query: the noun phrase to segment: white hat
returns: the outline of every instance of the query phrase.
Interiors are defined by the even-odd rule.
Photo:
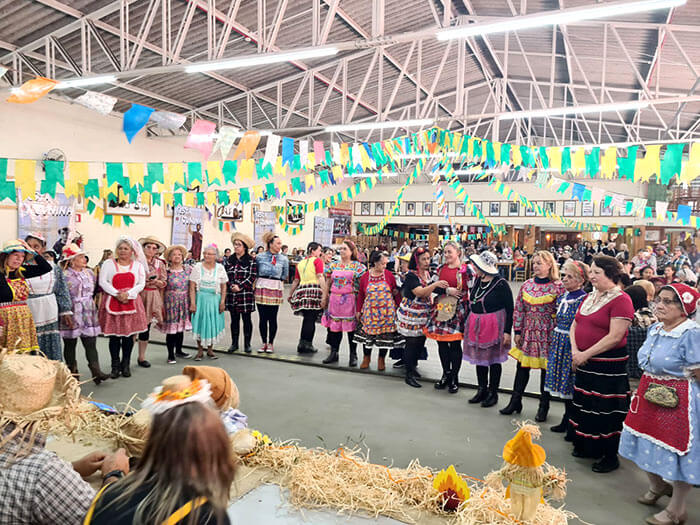
[[[499,273],[497,266],[496,267],[497,261],[496,256],[492,253],[488,251],[484,251],[479,254],[472,254],[469,259],[477,266],[479,270],[489,275],[498,275]]]

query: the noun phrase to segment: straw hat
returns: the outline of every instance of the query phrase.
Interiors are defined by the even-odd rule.
[[[499,273],[497,266],[496,267],[497,261],[496,256],[492,253],[488,251],[485,251],[479,254],[472,254],[469,259],[483,272],[489,275],[498,275]]]
[[[37,232],[30,232],[30,233],[26,235],[25,240],[31,238],[35,239],[39,241],[45,246],[47,243],[46,239],[41,233]]]
[[[139,243],[143,246],[147,244],[157,244],[159,253],[163,253],[167,247],[163,243],[153,236],[148,236],[139,239]]]
[[[532,443],[532,437],[530,428],[522,427],[515,436],[505,444],[503,452],[503,458],[507,463],[524,467],[538,467],[545,463],[546,455],[546,451],[540,446]]]
[[[20,239],[13,239],[15,240],[10,240],[3,243],[0,253],[7,254],[18,251],[32,254],[35,252],[27,244],[26,242]]]
[[[402,261],[409,263],[411,258],[411,254],[409,252],[408,254],[400,255],[399,254],[398,259],[400,259]]]
[[[165,250],[163,257],[165,261],[169,262],[170,256],[173,251],[179,250],[182,254],[183,262],[187,258],[187,254],[188,250],[184,245],[172,245]]]
[[[263,234],[261,239],[264,246],[267,247],[268,244],[273,240],[276,235],[273,231],[268,231]]]
[[[211,385],[211,398],[220,410],[225,410],[229,408],[238,408],[240,402],[238,389],[228,373],[222,368],[207,366],[186,366],[183,370],[183,375],[188,376],[191,380],[200,379],[206,380]]]
[[[75,243],[72,243],[63,247],[62,253],[63,259],[66,261],[72,260],[74,258],[80,255],[85,255],[87,258],[87,253]]]
[[[173,408],[189,403],[198,402],[204,404],[211,401],[212,397],[212,392],[208,381],[201,379],[193,379],[184,375],[172,376],[163,380],[160,386],[156,387],[153,391],[142,403],[142,407],[153,415],[161,414]]]
[[[47,359],[43,356],[24,353],[9,353],[5,348],[0,354],[0,431],[9,424],[14,426],[23,439],[27,437],[32,444],[37,430],[47,430],[53,425],[60,423],[72,427],[72,416],[76,414],[80,396],[80,386],[64,363]]]
[[[237,240],[241,241],[247,248],[249,250],[253,248],[255,244],[254,240],[248,236],[240,232],[234,232],[231,237],[232,244]]]

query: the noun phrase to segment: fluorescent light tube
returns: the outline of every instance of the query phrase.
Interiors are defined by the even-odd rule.
[[[439,40],[444,40],[515,31],[545,26],[560,25],[642,12],[675,7],[686,4],[686,0],[638,0],[630,2],[616,2],[602,3],[591,6],[559,10],[554,10],[522,16],[518,16],[511,19],[478,23],[438,31],[436,35]]]
[[[551,108],[536,110],[505,113],[498,116],[498,120],[506,120],[526,118],[532,118],[556,116],[575,114],[600,113],[615,111],[622,111],[643,109],[650,105],[650,101],[644,101],[641,100],[622,103],[597,104],[578,106],[572,106],[556,108]]]
[[[60,89],[75,88],[99,84],[105,84],[114,82],[118,79],[113,75],[105,75],[101,76],[97,76],[77,78],[71,80],[61,81],[56,85],[54,89]]]
[[[271,53],[256,55],[250,55],[243,57],[186,66],[184,70],[188,73],[206,72],[224,69],[229,69],[249,67],[296,60],[302,60],[330,56],[336,55],[339,51],[337,47],[328,46],[317,48],[286,52]]]
[[[394,121],[384,122],[377,122],[350,124],[343,124],[327,126],[325,132],[355,131],[381,129],[391,129],[401,127],[421,127],[430,126],[434,123],[434,119],[415,119],[413,120]]]

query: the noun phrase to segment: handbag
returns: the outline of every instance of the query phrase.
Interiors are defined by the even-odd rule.
[[[675,388],[656,383],[649,383],[648,387],[643,396],[645,400],[655,405],[670,409],[678,407],[679,402],[679,398]]]
[[[437,298],[436,303],[437,312],[436,319],[437,321],[442,322],[449,321],[455,316],[457,308],[458,298],[454,296],[442,295]]]

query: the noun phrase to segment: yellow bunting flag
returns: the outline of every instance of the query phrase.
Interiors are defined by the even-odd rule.
[[[604,154],[601,159],[601,172],[604,178],[608,179],[612,179],[616,170],[617,164],[617,147],[610,147],[606,149]]]
[[[168,193],[163,193],[163,202],[165,206],[168,206],[173,207],[174,202],[173,193],[167,192]]]
[[[189,192],[188,192],[183,195],[183,202],[186,206],[190,207],[194,207],[195,197],[193,193]]]
[[[585,171],[586,164],[585,161],[585,150],[582,146],[574,150],[572,156],[572,171],[575,176]]]
[[[347,165],[350,160],[350,154],[349,147],[347,143],[341,143],[340,146],[340,163],[344,165]]]
[[[287,181],[283,180],[282,180],[277,183],[277,186],[280,193],[280,197],[284,197],[289,194],[289,187]]]
[[[700,142],[696,142],[691,145],[689,152],[689,157],[687,162],[683,167],[679,179],[681,183],[689,184],[689,183],[700,175]]]
[[[127,168],[129,180],[131,185],[139,184],[139,185],[143,186],[144,182],[144,163],[128,163]]]
[[[211,191],[206,193],[206,200],[208,205],[215,205],[217,202],[217,195],[215,191]]]
[[[35,176],[36,164],[36,160],[15,160],[15,179],[17,188],[20,190],[23,198],[34,198],[36,191],[36,181]]]
[[[115,228],[121,227],[122,218],[118,215],[114,215],[112,220],[113,222],[112,223],[113,227],[117,227]]]
[[[519,145],[515,145],[512,149],[513,157],[513,164],[516,168],[522,165],[522,156]]]
[[[264,199],[263,198],[263,192],[264,190],[262,185],[254,185],[253,188],[254,195],[260,200]]]
[[[561,148],[557,147],[551,147],[546,149],[550,167],[558,172],[562,171],[561,170],[562,152]]]
[[[242,180],[251,180],[255,172],[255,161],[252,159],[247,159],[239,162],[239,175]]]
[[[229,196],[230,202],[239,202],[240,198],[239,190],[238,189],[234,189],[229,191]]]
[[[343,177],[341,166],[336,165],[332,167],[332,171],[333,177],[337,183],[344,178]]]
[[[307,173],[306,177],[305,178],[305,183],[306,189],[308,192],[310,188],[315,188],[316,186],[316,181],[315,177],[313,173]]]
[[[100,222],[103,220],[104,216],[104,211],[102,207],[98,206],[95,209],[94,214],[95,218]]]
[[[221,165],[220,161],[208,161],[206,165],[206,169],[208,174],[208,183],[211,184],[217,180],[219,185],[223,183],[223,177]]]
[[[646,153],[643,159],[637,161],[635,168],[634,177],[634,182],[648,182],[653,174],[660,175],[660,157],[659,159],[661,145],[648,145],[646,148]]]
[[[183,186],[185,185],[184,170],[182,163],[169,163],[167,166],[167,174],[166,187],[173,188],[176,183],[177,183]]]
[[[87,162],[69,162],[68,167],[69,179],[74,181],[78,184],[87,184],[89,177],[89,166]]]

